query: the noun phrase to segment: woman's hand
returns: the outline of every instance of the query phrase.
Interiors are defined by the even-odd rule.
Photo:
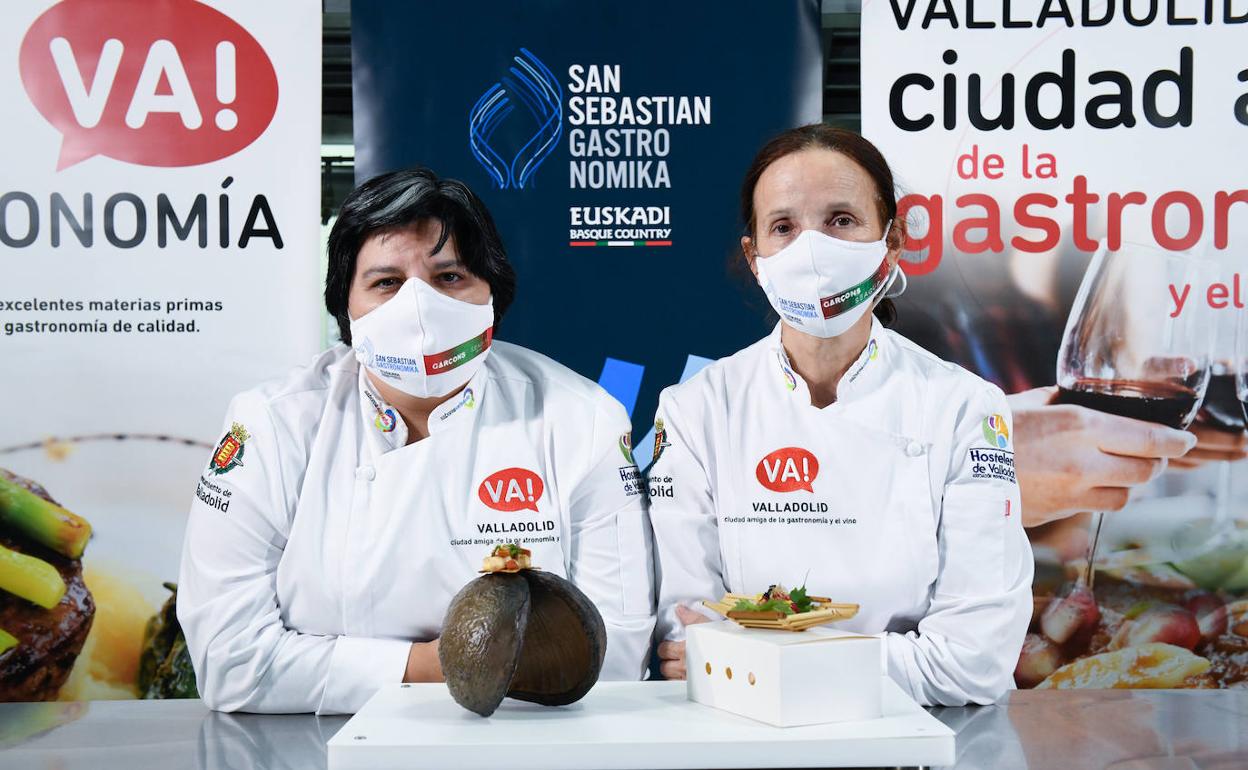
[[[658,648],[658,653],[660,660],[660,672],[666,679],[675,680],[682,680],[686,678],[685,641],[663,641]],[[699,623],[709,622],[710,619],[682,605],[676,605],[677,616],[683,625],[687,626]]]
[[[433,682],[443,682],[444,678],[438,655],[439,640],[435,639],[429,642],[413,643],[410,648],[403,683]]]
[[[1165,469],[1167,460],[1184,456],[1196,444],[1197,435],[1156,424],[1096,411],[1079,406],[1053,404],[1056,386],[1029,390],[1007,397],[1014,416],[1015,460],[1022,501],[1024,526],[1033,527],[1085,511],[1115,511],[1126,506],[1130,488],[1154,479]]]

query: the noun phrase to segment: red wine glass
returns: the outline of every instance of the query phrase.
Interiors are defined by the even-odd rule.
[[[1218,462],[1213,517],[1191,520],[1174,531],[1171,538],[1172,561],[1179,570],[1205,588],[1216,588],[1237,571],[1248,552],[1248,543],[1238,530],[1231,512],[1232,463],[1228,461]],[[1197,420],[1210,429],[1236,434],[1245,432],[1245,416],[1237,391],[1238,356],[1237,323],[1243,314],[1227,309],[1209,312],[1214,321],[1215,340],[1209,384]]]
[[[1102,244],[1086,270],[1066,326],[1057,362],[1058,403],[1076,404],[1104,412],[1183,429],[1193,422],[1208,386],[1213,337],[1208,307],[1194,298],[1179,312],[1173,312],[1172,292],[1191,285],[1191,294],[1198,298],[1211,273],[1208,262],[1191,255],[1128,242],[1112,252]],[[1079,581],[1090,593],[1103,513],[1093,513],[1086,567]]]

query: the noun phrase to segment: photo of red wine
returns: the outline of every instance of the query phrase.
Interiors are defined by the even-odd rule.
[[[1075,381],[1071,387],[1060,387],[1055,403],[1080,405],[1098,411],[1161,424],[1178,429],[1186,428],[1195,416],[1200,398],[1196,390],[1183,384],[1163,381],[1103,380],[1082,378]]]
[[[1246,429],[1245,410],[1236,392],[1236,377],[1234,373],[1216,373],[1211,375],[1205,397],[1200,410],[1200,419],[1214,428],[1229,432],[1242,432]]]

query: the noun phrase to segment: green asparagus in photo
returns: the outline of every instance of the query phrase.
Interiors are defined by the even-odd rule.
[[[60,574],[54,566],[40,559],[0,546],[0,589],[16,595],[46,609],[50,609],[58,604],[66,591],[66,586]]]
[[[0,527],[13,530],[72,559],[80,559],[91,534],[91,526],[86,520],[60,506],[50,502],[0,475]]]

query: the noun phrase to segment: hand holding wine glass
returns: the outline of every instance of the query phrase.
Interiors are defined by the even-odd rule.
[[[1208,384],[1212,338],[1206,307],[1190,306],[1175,317],[1165,311],[1165,300],[1172,286],[1201,285],[1208,272],[1207,264],[1195,257],[1135,244],[1125,244],[1114,252],[1103,247],[1094,255],[1085,274],[1066,326],[1057,367],[1058,403],[1073,404],[1118,416],[1184,429],[1193,421]],[[1099,511],[1093,517],[1086,568],[1067,595],[1051,601],[1041,625],[1047,636],[1062,645],[1078,635],[1090,635],[1099,617],[1092,589],[1096,552],[1103,516]]]
[[[1117,511],[1127,505],[1130,490],[1152,480],[1193,450],[1195,436],[1190,432],[1068,404],[1057,404],[1058,387],[1048,386],[1007,396],[1014,418],[1016,465],[1023,502],[1023,525],[1032,528],[1089,511]]]

